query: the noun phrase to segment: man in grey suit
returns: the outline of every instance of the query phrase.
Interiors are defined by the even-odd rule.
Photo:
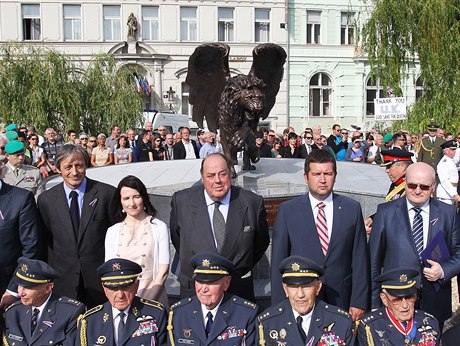
[[[370,281],[369,260],[364,224],[360,204],[350,198],[333,193],[333,189],[337,173],[336,160],[327,150],[314,150],[306,159],[304,176],[309,189],[309,193],[281,204],[276,219],[273,231],[271,271],[272,304],[277,304],[286,297],[282,287],[281,275],[278,268],[283,259],[289,256],[296,255],[307,257],[324,267],[323,286],[321,297],[325,302],[337,306],[350,313],[354,321],[360,318],[369,305],[370,292],[369,285]]]
[[[63,178],[64,182],[42,193],[38,199],[38,206],[41,216],[48,256],[48,263],[59,272],[60,277],[56,281],[56,293],[60,296],[65,296],[76,299],[91,307],[100,304],[106,300],[95,269],[104,262],[104,244],[106,231],[111,224],[109,205],[116,189],[109,185],[86,178],[86,170],[89,160],[87,151],[81,147],[70,144],[66,144],[59,149],[55,159],[57,168]]]
[[[201,169],[202,185],[189,188],[175,193],[172,198],[171,204],[170,227],[172,242],[179,256],[181,268],[178,278],[181,286],[181,298],[189,297],[194,295],[194,285],[192,280],[193,270],[190,260],[194,255],[203,252],[210,252],[217,253],[233,262],[235,268],[229,292],[251,301],[255,301],[253,280],[251,270],[264,254],[269,244],[268,227],[264,202],[262,197],[244,189],[231,185],[231,165],[222,154],[215,153],[206,157],[202,162]]]
[[[373,228],[369,242],[371,261],[372,295],[372,308],[378,308],[381,304],[379,297],[380,289],[377,278],[381,273],[403,266],[412,266],[420,269],[421,289],[420,309],[433,315],[441,324],[452,315],[450,279],[460,273],[460,227],[454,206],[443,203],[431,197],[436,186],[434,169],[427,163],[419,162],[408,166],[406,173],[405,197],[379,205],[374,218]],[[441,261],[430,260],[422,261],[420,254],[439,232],[447,247],[449,259],[445,259]]]

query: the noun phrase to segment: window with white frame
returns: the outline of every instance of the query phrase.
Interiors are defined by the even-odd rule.
[[[103,19],[104,41],[117,41],[121,40],[121,17],[120,15],[121,9],[119,5],[103,5]]]
[[[184,82],[182,82],[181,85],[181,113],[184,114],[189,115],[189,85]]]
[[[270,9],[255,9],[255,42],[269,42],[270,38]]]
[[[222,42],[229,42],[234,40],[234,8],[218,8],[218,40]]]
[[[40,5],[36,4],[25,5],[23,4],[21,8],[22,9],[23,35],[23,40],[41,40],[41,28],[40,9]]]
[[[344,45],[351,45],[355,43],[354,28],[355,21],[354,16],[356,15],[352,12],[342,12],[341,15],[341,44]]]
[[[180,21],[181,41],[197,41],[197,7],[180,7]]]
[[[155,41],[159,40],[159,6],[142,6],[142,36],[143,40]]]
[[[321,21],[321,11],[307,11],[307,44],[318,44],[320,43]]]
[[[68,41],[75,40],[81,40],[81,5],[63,5],[64,27],[64,40]]]
[[[318,73],[313,75],[310,81],[309,86],[310,90],[309,97],[309,116],[331,116],[332,94],[333,91],[331,79],[327,74],[323,73]]]
[[[369,116],[373,116],[375,113],[374,99],[386,98],[385,97],[385,93],[383,89],[380,85],[380,81],[381,80],[370,77],[366,85],[366,115]]]

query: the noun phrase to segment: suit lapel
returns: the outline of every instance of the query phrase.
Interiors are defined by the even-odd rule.
[[[397,207],[395,213],[400,226],[399,228],[400,232],[404,232],[404,234],[407,238],[414,252],[417,253],[414,240],[412,233],[412,224],[409,217],[406,198],[399,198],[397,203]]]
[[[94,212],[97,207],[97,200],[98,192],[96,186],[92,180],[87,178],[86,190],[84,194],[81,218],[80,222],[79,235],[79,243],[83,237],[86,230],[89,222],[92,218]]]
[[[319,240],[318,232],[316,226],[316,220],[312,208],[310,199],[308,194],[305,194],[300,202],[304,206],[300,209],[304,212],[303,213],[302,219],[304,223],[302,226],[306,231],[304,234],[303,242],[308,241],[313,241],[315,245],[308,248],[313,252],[310,258],[323,259],[323,263],[318,263],[323,265],[325,261],[324,255],[322,251],[321,244]],[[291,220],[296,224],[299,222],[296,220]]]
[[[189,222],[196,222],[193,220],[199,221],[199,224],[195,224],[192,229],[200,230],[203,235],[200,239],[203,245],[203,251],[217,252],[216,246],[214,240],[207,207],[204,195],[204,186],[196,195],[191,201],[190,206],[190,211],[192,215]]]
[[[303,345],[302,338],[294,317],[291,305],[290,305],[288,300],[284,300],[283,303],[282,307],[286,314],[285,313],[286,318],[284,322],[285,324],[281,326],[286,330],[286,335],[289,336],[290,344],[295,345]],[[309,339],[307,337],[307,343]]]
[[[205,342],[206,344],[207,337],[205,331],[204,321],[201,309],[201,306],[196,296],[195,296],[191,302],[192,306],[192,313],[190,316],[191,321],[191,325],[194,329],[193,328],[193,333],[196,333],[197,335],[198,340],[202,340],[204,344]]]
[[[226,294],[216,314],[211,332],[207,340],[207,345],[212,344],[215,339],[228,327],[227,318],[228,320],[230,306],[229,302],[229,298]]]
[[[242,204],[239,197],[239,193],[238,189],[231,187],[231,196],[225,229],[225,238],[223,246],[221,253],[222,256],[227,257],[237,242],[240,234],[243,230],[244,222],[246,219],[246,215],[247,207]]]
[[[438,233],[440,221],[439,223],[440,216],[439,207],[439,202],[434,199],[430,199],[430,209],[428,221],[429,222],[428,229],[428,236],[427,243],[424,245],[428,245],[436,234]]]
[[[2,186],[0,190],[0,206],[3,210],[4,211],[0,210],[0,218],[1,220],[5,220],[8,216],[6,212],[10,205],[11,195],[11,189],[10,185],[7,185],[3,180],[2,182]]]
[[[137,316],[134,314],[133,309],[137,309],[137,311],[140,311],[141,307],[140,302],[139,304],[139,299],[135,298],[128,312],[128,314],[126,318],[126,322],[125,331],[123,335],[122,341],[121,341],[119,346],[123,345],[130,339],[132,334],[137,330],[139,326],[139,322],[137,320]]]
[[[68,233],[68,239],[71,239],[76,245],[76,240],[71,219],[70,216],[68,203],[63,185],[65,183],[60,183],[58,187],[54,196],[54,206],[63,206],[63,211],[56,213],[58,219],[60,219],[60,223],[62,224],[64,231]]]
[[[309,330],[307,336],[307,344],[313,337],[313,341],[312,344],[315,345],[319,342],[323,333],[322,327],[323,321],[323,314],[322,310],[319,305],[322,303],[318,301],[317,300],[312,316]]]
[[[342,237],[343,233],[341,230],[340,223],[344,219],[342,202],[338,195],[333,194],[333,222],[331,231],[331,235],[329,241],[328,251],[325,260],[326,262],[329,256],[333,251],[332,249],[341,242],[340,238]]]
[[[33,344],[37,339],[43,335],[48,328],[53,326],[54,322],[54,316],[56,312],[56,297],[52,296],[42,312],[39,323],[36,328],[34,332],[30,341],[30,344]]]

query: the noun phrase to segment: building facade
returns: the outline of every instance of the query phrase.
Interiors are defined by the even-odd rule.
[[[357,42],[357,28],[366,20],[369,10],[363,0],[269,0],[230,0],[226,1],[204,0],[101,0],[70,1],[58,0],[37,1],[23,0],[1,0],[0,5],[0,43],[12,41],[44,45],[79,59],[84,67],[96,54],[107,53],[118,57],[120,67],[129,66],[135,70],[139,90],[144,92],[144,109],[171,110],[191,116],[193,109],[188,103],[188,88],[185,82],[188,58],[197,46],[205,42],[226,42],[230,47],[230,68],[232,74],[248,73],[252,62],[252,49],[259,43],[270,42],[279,44],[287,50],[288,60],[285,66],[285,77],[281,85],[276,104],[265,124],[279,132],[290,125],[300,133],[304,128],[320,124],[327,133],[333,124],[369,126],[373,123],[373,98],[385,96],[386,88],[371,78],[369,66]],[[415,101],[417,66],[410,72],[404,89],[408,104]],[[167,91],[174,92],[168,102]]]

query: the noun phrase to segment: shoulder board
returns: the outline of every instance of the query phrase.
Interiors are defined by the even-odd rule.
[[[257,307],[257,305],[251,302],[236,296],[235,295],[232,299],[233,304],[234,303],[248,307],[252,309],[256,309]]]
[[[192,301],[192,298],[187,298],[183,299],[174,304],[170,307],[170,310],[173,310],[179,308],[188,304]]]
[[[145,305],[152,306],[160,310],[163,310],[164,308],[164,307],[161,303],[151,300],[147,300],[142,298],[141,297],[140,302]]]
[[[102,304],[97,306],[93,308],[92,308],[86,312],[86,313],[82,315],[82,318],[85,318],[94,313],[95,313],[99,311],[103,308],[103,305]]]
[[[67,303],[72,305],[79,306],[83,304],[80,301],[66,297],[61,297],[57,300],[61,303]]]
[[[377,310],[377,311],[369,313],[363,316],[360,320],[361,323],[366,324],[367,324],[375,320],[377,320],[384,317],[384,315],[382,311],[381,310]]]
[[[436,318],[432,315],[426,312],[420,310],[416,310],[415,313],[420,313],[424,314],[424,315],[429,317],[433,319],[434,319]]]
[[[271,308],[269,309],[257,317],[258,321],[261,322],[264,320],[277,316],[283,313],[284,312],[284,308],[280,307],[278,308],[273,309]]]
[[[349,313],[346,311],[340,308],[333,305],[326,304],[324,307],[327,311],[338,314],[343,316],[350,317]]]
[[[17,306],[21,305],[21,300],[19,300],[10,305],[5,309],[5,313],[9,310]]]

